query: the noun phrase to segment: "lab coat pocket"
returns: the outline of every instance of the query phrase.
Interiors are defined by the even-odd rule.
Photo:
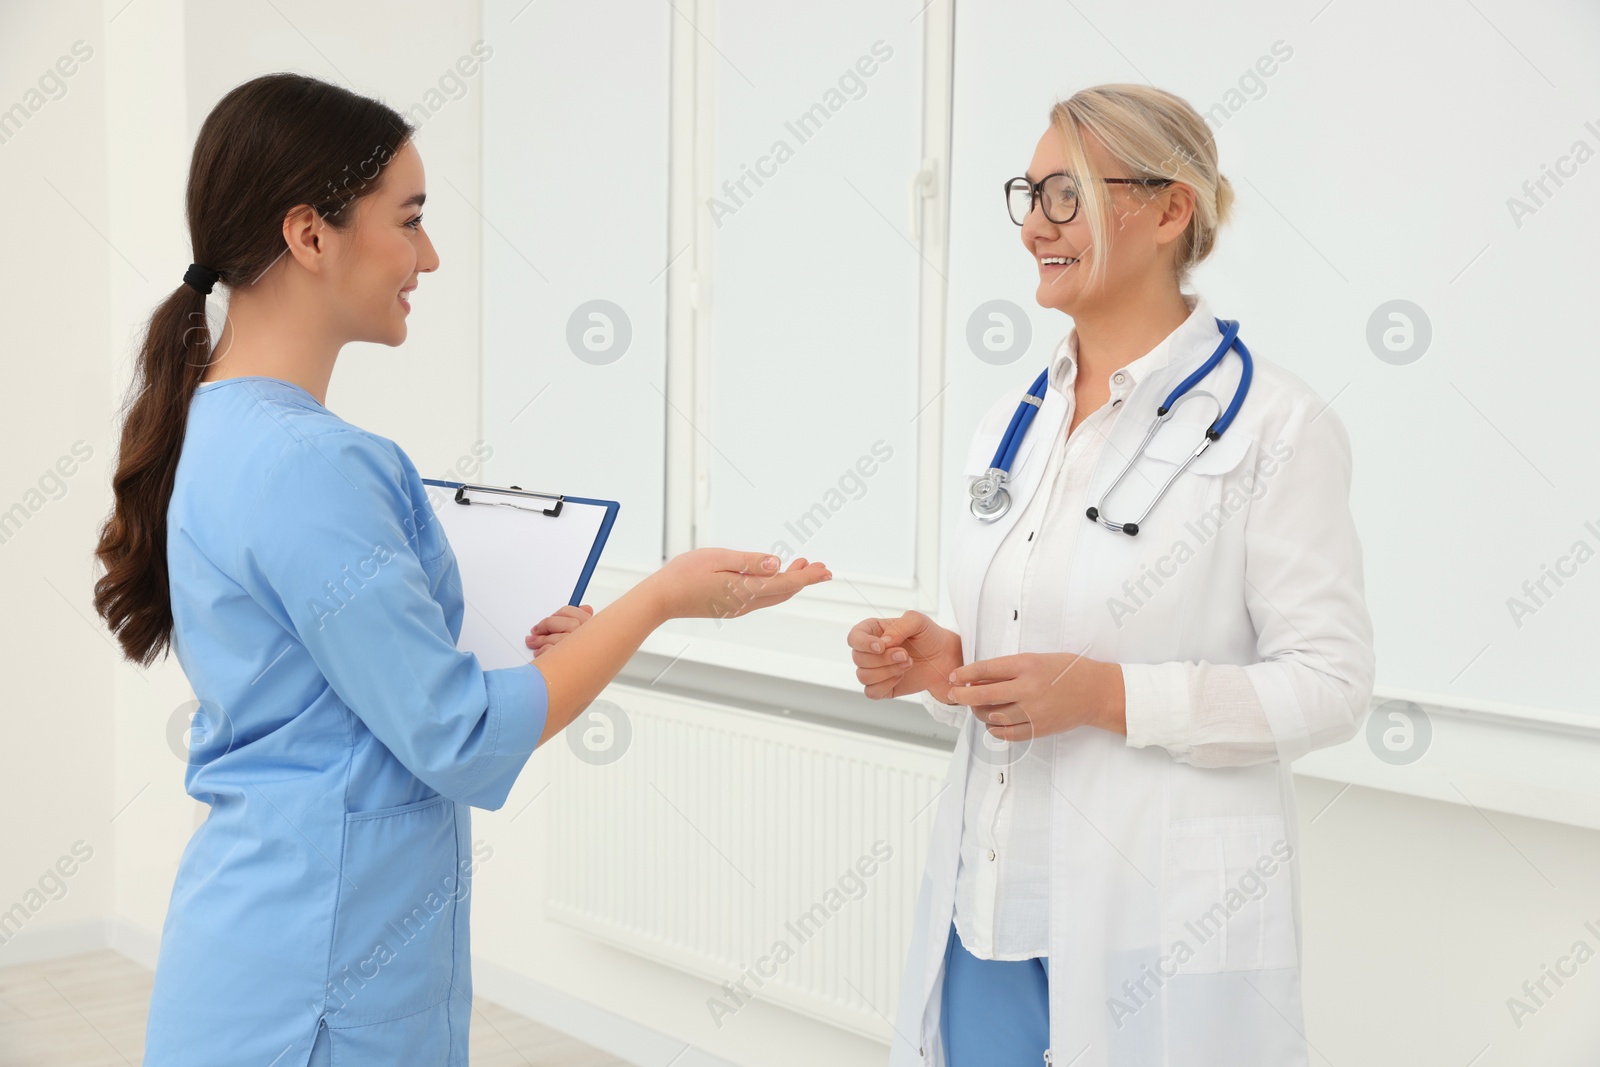
[[[1191,974],[1295,967],[1296,955],[1291,873],[1286,864],[1292,854],[1280,815],[1199,817],[1174,820],[1167,823],[1163,853],[1163,950],[1176,958],[1178,971]]]
[[[1135,521],[1170,479],[1170,484],[1141,525],[1150,533],[1150,540],[1165,544],[1198,530],[1202,541],[1209,540],[1214,530],[1248,505],[1251,494],[1235,487],[1236,472],[1251,451],[1255,439],[1242,428],[1230,428],[1175,477],[1203,438],[1205,426],[1174,422],[1163,425],[1150,441],[1144,453],[1113,494],[1102,496],[1101,511],[1115,522]]]
[[[335,919],[328,985],[328,1026],[342,1028],[389,1021],[420,1012],[450,995],[459,882],[456,877],[458,850],[455,803],[439,795],[416,803],[346,814],[340,896]]]
[[[1203,439],[1205,426],[1179,422],[1174,419],[1159,429],[1146,448],[1145,455],[1156,461],[1157,466],[1165,466],[1162,475],[1163,481],[1173,466],[1181,466]],[[1204,451],[1184,472],[1207,475],[1223,474],[1235,469],[1253,444],[1254,437],[1239,426],[1227,430]]]

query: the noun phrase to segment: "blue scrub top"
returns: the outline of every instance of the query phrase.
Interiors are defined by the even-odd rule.
[[[396,444],[341,420],[298,385],[255,375],[202,384],[193,397],[166,522],[174,650],[200,704],[192,731],[185,789],[211,809],[183,852],[164,926],[146,1037],[147,1064],[304,1067],[316,1043],[319,1063],[466,1065],[471,990],[468,930],[471,877],[487,851],[471,844],[470,806],[499,809],[543,731],[548,693],[534,665],[488,670],[456,646],[464,609],[457,564],[412,462]]]

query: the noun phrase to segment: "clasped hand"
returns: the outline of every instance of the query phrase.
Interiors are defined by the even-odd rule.
[[[868,698],[883,699],[926,691],[942,703],[968,706],[994,738],[1012,741],[1062,732],[1083,724],[1124,733],[1120,720],[1123,700],[1121,666],[1070,653],[1027,653],[998,657],[963,665],[960,637],[918,612],[908,612],[898,618],[865,619],[848,633],[858,678]]]

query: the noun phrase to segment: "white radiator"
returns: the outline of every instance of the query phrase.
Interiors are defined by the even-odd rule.
[[[887,1043],[935,806],[949,757],[941,750],[615,684],[567,732],[596,746],[588,759],[606,759],[607,726],[592,713],[623,709],[609,740],[623,755],[602,765],[563,750],[554,768],[547,915],[595,937],[709,979],[720,988],[704,1008],[717,1025],[731,1025],[750,994]]]

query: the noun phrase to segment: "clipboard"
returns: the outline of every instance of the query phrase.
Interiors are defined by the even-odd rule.
[[[619,502],[482,484],[423,478],[424,485],[447,490],[450,496],[433,509],[456,556],[462,584],[464,610],[457,648],[475,653],[484,669],[526,665],[533,654],[523,641],[535,624],[565,604],[580,605],[621,507]]]

